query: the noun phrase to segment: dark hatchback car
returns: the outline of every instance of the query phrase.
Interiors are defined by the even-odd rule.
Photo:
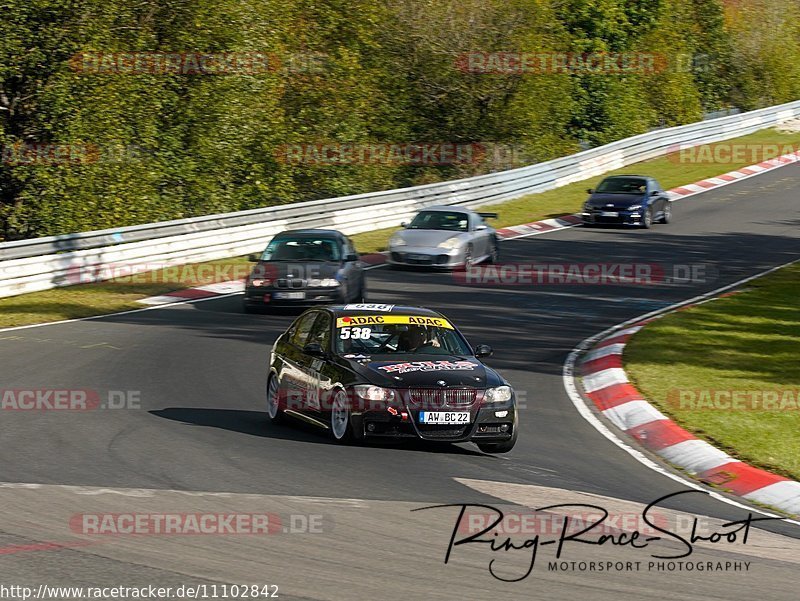
[[[275,236],[261,255],[251,255],[250,259],[257,263],[246,280],[243,304],[245,312],[252,312],[273,307],[300,306],[361,301],[366,298],[366,282],[363,266],[349,238],[337,230],[310,229],[285,231]]]
[[[649,228],[654,222],[669,223],[672,217],[671,201],[658,182],[653,177],[630,175],[616,175],[605,178],[596,189],[586,190],[591,195],[585,203],[581,214],[584,225],[617,224]]]
[[[291,415],[329,431],[336,442],[354,439],[416,439],[456,442],[473,441],[486,453],[510,452],[516,442],[518,417],[514,390],[500,375],[479,360],[493,352],[486,344],[472,348],[460,332],[441,314],[425,308],[364,304],[312,308],[301,315],[276,341],[272,350],[267,381],[267,410],[273,423]]]

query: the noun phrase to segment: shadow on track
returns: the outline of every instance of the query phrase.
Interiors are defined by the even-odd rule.
[[[154,416],[196,426],[211,427],[266,438],[335,446],[341,446],[336,443],[322,430],[299,420],[289,419],[287,425],[274,425],[268,421],[264,412],[226,409],[194,408],[175,407],[149,411]],[[495,457],[478,451],[443,442],[414,440],[391,442],[372,442],[353,445],[368,448],[390,448],[402,451],[412,451],[428,453],[443,453],[457,455]]]

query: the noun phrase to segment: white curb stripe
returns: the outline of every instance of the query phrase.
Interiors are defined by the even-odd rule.
[[[226,294],[245,291],[244,279],[232,281],[220,282],[194,288],[197,290],[212,292],[220,294]]]
[[[625,344],[623,343],[615,343],[607,346],[594,349],[585,355],[582,362],[585,363],[609,356],[614,355],[622,355]]]
[[[628,328],[615,332],[599,341],[601,343],[607,340],[615,339],[615,338],[632,335],[641,330],[643,326],[634,326],[629,328]]]
[[[154,306],[175,303],[181,300],[185,300],[187,299],[182,299],[176,296],[161,295],[144,298],[136,301],[141,304]]]
[[[696,439],[684,441],[659,450],[658,454],[668,461],[685,469],[694,474],[700,473],[734,461],[730,456],[702,440]]]
[[[546,219],[539,222],[540,223],[545,226],[549,226],[555,228],[560,228],[562,225],[560,221],[554,218],[549,218],[551,219]]]
[[[632,400],[605,410],[602,413],[615,425],[622,430],[628,430],[653,421],[668,419],[661,412],[644,400]]]
[[[763,487],[743,496],[751,500],[779,508],[790,513],[796,514],[800,514],[800,483],[793,481],[782,481]]]
[[[589,393],[614,385],[628,383],[627,373],[621,368],[609,368],[584,376],[583,381],[584,389]]]

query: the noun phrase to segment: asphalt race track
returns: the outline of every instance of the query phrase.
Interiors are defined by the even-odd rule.
[[[518,582],[502,582],[489,575],[488,564],[495,555],[508,578],[526,572],[526,554],[492,554],[485,544],[455,548],[447,566],[443,561],[458,509],[412,510],[442,503],[538,506],[592,499],[610,510],[636,512],[656,498],[687,488],[641,464],[594,430],[577,412],[563,389],[562,366],[569,351],[583,339],[610,326],[792,260],[800,254],[800,166],[793,165],[676,203],[673,223],[644,230],[578,228],[502,243],[502,262],[540,263],[634,262],[668,264],[707,264],[712,277],[703,282],[620,285],[463,286],[447,274],[376,269],[369,272],[370,301],[425,305],[448,314],[473,343],[492,344],[496,353],[486,362],[499,369],[524,397],[519,443],[508,456],[485,456],[473,445],[336,446],[307,425],[269,426],[264,410],[265,367],[271,342],[291,322],[292,315],[244,315],[237,296],[91,320],[0,332],[0,360],[5,388],[56,388],[137,391],[141,407],[74,412],[2,411],[0,510],[0,566],[7,582],[76,586],[149,585],[174,586],[222,583],[275,584],[282,599],[752,599],[797,599],[800,526],[770,521],[744,545],[701,545],[687,561],[750,561],[747,572],[629,572],[547,571],[556,550],[543,546],[533,574]],[[321,516],[321,532],[281,533],[272,536],[222,535],[86,536],[69,528],[74,515],[93,512],[264,512]],[[742,520],[748,512],[694,492],[664,504],[668,508],[724,521]],[[648,550],[575,544],[565,551],[568,560],[652,561]]]

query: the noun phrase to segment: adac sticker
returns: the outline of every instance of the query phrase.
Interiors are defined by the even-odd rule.
[[[358,326],[380,324],[408,324],[439,327],[450,329],[455,329],[445,318],[422,316],[394,315],[357,315],[337,318],[336,327],[340,328],[354,326]]]
[[[377,366],[376,369],[386,372],[386,373],[401,374],[412,372],[447,371],[470,371],[477,367],[475,363],[466,360],[456,361],[443,360],[441,361],[418,361],[388,364]]]

